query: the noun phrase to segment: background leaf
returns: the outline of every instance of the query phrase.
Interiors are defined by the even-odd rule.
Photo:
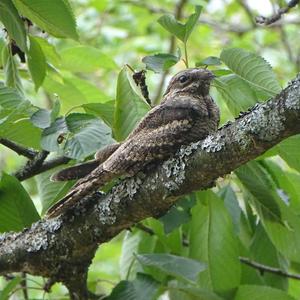
[[[9,35],[15,41],[18,46],[23,52],[27,52],[26,37],[26,33],[23,20],[20,17],[15,7],[11,1],[12,0],[1,0],[0,5],[0,20],[3,24]]]
[[[28,67],[34,83],[35,85],[35,89],[38,90],[38,89],[43,83],[44,79],[46,75],[46,59],[42,49],[39,44],[32,35],[29,37],[30,41],[30,47],[29,49],[27,59],[28,57]]]
[[[255,89],[259,90],[263,92],[268,96],[273,96],[281,91],[281,88],[272,70],[270,65],[261,57],[255,54],[242,49],[236,48],[225,48],[221,53],[220,57],[223,62],[237,75],[248,83]]]
[[[118,77],[115,109],[114,122],[114,137],[119,141],[124,140],[133,129],[137,123],[146,113],[149,109],[149,105],[135,92],[129,80],[126,68],[123,68]]]
[[[0,232],[15,231],[19,231],[26,227],[30,226],[34,222],[40,219],[39,214],[38,214],[32,201],[26,191],[22,186],[18,180],[14,177],[7,174],[3,173],[1,178],[0,185],[0,209],[1,213],[0,226]]]
[[[201,263],[198,261],[178,256],[167,254],[145,254],[143,255],[138,255],[136,256],[138,260],[142,265],[146,266],[150,266],[155,268],[169,275],[173,276],[189,281],[196,282],[199,273],[205,270],[205,264]]]
[[[61,37],[67,37],[76,40],[78,39],[78,35],[76,29],[76,24],[74,16],[70,6],[67,0],[62,1],[60,0],[43,1],[37,0],[13,0],[13,2],[21,14],[26,17],[41,28],[54,36]]]

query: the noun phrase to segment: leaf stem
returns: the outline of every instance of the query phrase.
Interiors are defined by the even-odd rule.
[[[188,56],[187,51],[187,42],[184,42],[184,49],[185,57],[184,61],[187,69],[188,68],[189,68]]]

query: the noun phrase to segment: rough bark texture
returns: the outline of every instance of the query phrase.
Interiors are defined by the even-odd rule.
[[[7,233],[0,236],[0,275],[12,272],[26,272],[51,278],[54,281],[62,281],[76,298],[85,299],[87,292],[85,285],[87,271],[98,245],[109,240],[121,231],[150,216],[154,217],[163,215],[174,203],[178,197],[197,189],[205,189],[210,187],[214,184],[214,180],[229,173],[243,164],[260,155],[287,137],[300,133],[300,75],[284,90],[272,99],[262,104],[258,104],[251,110],[243,115],[234,122],[223,127],[219,131],[202,141],[181,148],[176,155],[156,168],[131,178],[124,179],[105,195],[99,193],[83,198],[77,206],[67,213],[54,219],[42,220],[20,233]]]

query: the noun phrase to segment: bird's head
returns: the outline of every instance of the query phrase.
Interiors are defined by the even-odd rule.
[[[210,71],[206,69],[196,68],[191,68],[179,72],[174,76],[172,78],[164,95],[165,96],[170,93],[183,92],[193,94],[206,96],[209,92],[210,84],[215,77],[215,75]]]

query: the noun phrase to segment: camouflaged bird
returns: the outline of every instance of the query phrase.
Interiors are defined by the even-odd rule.
[[[48,210],[47,217],[55,217],[74,205],[76,201],[89,194],[96,191],[110,181],[115,178],[123,175],[132,176],[141,170],[150,163],[154,163],[168,158],[178,150],[181,145],[185,145],[205,138],[209,134],[217,130],[219,122],[219,110],[209,94],[210,84],[214,76],[209,70],[197,68],[192,68],[181,71],[172,78],[163,97],[162,103],[149,111],[125,141],[110,145],[101,150],[96,153],[95,160],[62,170],[52,176],[52,180],[59,181],[75,179],[81,178],[65,197]]]

